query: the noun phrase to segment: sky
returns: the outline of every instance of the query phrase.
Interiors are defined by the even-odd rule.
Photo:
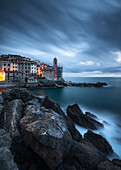
[[[53,58],[57,57],[58,61],[58,65],[63,66],[64,76],[78,77],[81,76],[103,77],[104,76],[121,76],[121,0],[0,0],[0,54],[17,54],[37,60],[37,59],[48,64],[52,65]]]

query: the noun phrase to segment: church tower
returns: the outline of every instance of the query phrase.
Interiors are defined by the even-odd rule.
[[[57,80],[57,58],[54,58],[53,62],[54,74],[54,80]]]

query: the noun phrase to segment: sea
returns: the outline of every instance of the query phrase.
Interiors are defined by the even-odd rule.
[[[99,130],[93,131],[96,133],[101,135],[106,138],[111,145],[116,154],[121,158],[121,78],[119,77],[65,77],[64,80],[66,81],[79,82],[84,83],[82,82],[89,83],[104,82],[108,84],[108,86],[101,87],[75,87],[55,88],[46,88],[40,89],[42,88],[31,89],[30,91],[39,96],[43,96],[46,95],[50,96],[53,100],[57,101],[61,106],[64,112],[66,113],[66,110],[68,106],[76,103],[80,106],[81,110],[85,113],[87,111],[88,111],[94,114],[98,117],[100,122],[104,123],[104,128]],[[83,136],[87,131],[88,130],[77,125],[76,126],[76,127],[80,132]]]

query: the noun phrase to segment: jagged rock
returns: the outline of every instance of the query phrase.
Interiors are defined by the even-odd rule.
[[[0,104],[0,116],[1,116],[3,108],[4,108],[4,106]]]
[[[22,116],[23,107],[23,103],[21,99],[16,99],[10,102],[9,103],[4,109],[2,113],[2,115],[0,119],[1,124],[4,129],[12,135],[12,137],[19,135],[18,124],[18,123]]]
[[[109,155],[107,154],[112,154],[113,152],[113,150],[111,146],[105,138],[100,135],[97,134],[89,130],[88,131],[88,132],[84,134],[84,139],[89,142],[91,143],[99,150],[104,154]]]
[[[92,118],[97,119],[99,118],[95,115],[89,112],[85,112],[85,115]]]
[[[26,102],[33,99],[35,97],[31,92],[24,88],[15,88],[13,89],[9,89],[3,92],[2,91],[2,95],[4,99],[5,100],[6,100],[10,101],[16,99],[20,99],[24,102]]]
[[[58,170],[96,170],[97,165],[101,162],[104,161],[108,160],[107,159],[105,156],[100,153],[100,151],[95,148],[92,144],[84,142],[78,142],[74,141],[69,154],[68,156],[58,168]]]
[[[101,163],[97,166],[97,170],[121,170],[121,168],[113,165],[114,164],[109,161],[106,161]]]
[[[68,116],[64,116],[66,123],[66,125],[69,131],[70,132],[73,139],[74,140],[78,142],[80,142],[82,140],[82,136],[78,130],[76,129],[75,125],[72,121]]]
[[[3,129],[0,129],[0,147],[5,147],[10,148],[12,140],[9,133],[5,133],[7,132]]]
[[[115,166],[117,166],[121,168],[121,160],[117,159],[113,159],[112,162]]]
[[[14,163],[13,156],[8,148],[4,147],[1,147],[0,150],[0,170],[18,170],[17,165]]]
[[[34,114],[26,116],[23,117],[20,121],[20,125],[21,131],[25,144],[33,149],[41,158],[45,160],[46,164],[52,169],[56,168],[64,159],[68,154],[72,143],[72,138],[66,126],[66,123],[63,117],[60,115],[51,110],[46,111],[43,115],[42,113],[38,114]]]
[[[92,118],[85,115],[85,113],[84,115],[82,111],[77,104],[75,104],[71,106],[68,106],[67,110],[67,114],[73,121],[79,125],[88,129],[91,129],[96,130],[103,127],[103,124],[99,122],[94,119],[92,119]]]
[[[2,96],[0,94],[0,104],[3,104],[3,100],[4,101]]]
[[[46,96],[45,97],[43,100],[42,104],[45,108],[50,109],[51,109],[59,114],[63,116],[65,115],[60,106],[58,103],[50,99],[50,97]]]

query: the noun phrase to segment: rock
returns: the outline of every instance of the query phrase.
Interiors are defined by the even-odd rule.
[[[0,104],[3,104],[3,100],[4,101],[2,96],[0,94]]]
[[[121,160],[117,159],[113,159],[112,162],[115,166],[117,166],[121,168]]]
[[[77,104],[75,104],[71,106],[68,106],[67,110],[67,114],[73,121],[79,125],[88,129],[91,129],[96,130],[100,128],[104,127],[102,123],[99,122],[94,119],[93,119],[90,117],[84,114],[83,113],[82,111]]]
[[[5,147],[1,147],[3,148],[0,148],[0,170],[18,170],[17,166],[14,162],[13,157],[9,149]]]
[[[74,140],[78,142],[80,142],[82,140],[82,136],[78,130],[76,129],[75,125],[72,121],[68,116],[63,117],[65,118],[67,129],[68,127],[69,132],[70,132],[73,139]]]
[[[60,106],[58,103],[52,100],[47,96],[46,95],[42,103],[43,106],[48,109],[51,109],[59,114],[63,116],[65,115]]]
[[[89,142],[91,143],[99,150],[104,154],[109,155],[109,154],[113,154],[113,150],[111,146],[105,138],[100,135],[97,134],[89,130],[88,131],[88,132],[84,134],[84,139]]]
[[[24,88],[15,88],[13,89],[9,89],[3,92],[2,95],[5,101],[6,100],[11,101],[15,99],[20,99],[24,102],[26,102],[33,99],[35,97],[31,92]]]
[[[10,102],[9,103],[4,109],[4,112],[3,110],[2,115],[0,119],[1,124],[4,129],[12,135],[12,137],[18,136],[19,134],[19,132],[18,123],[22,116],[23,107],[23,103],[21,99],[16,99]]]
[[[3,108],[4,108],[4,106],[0,104],[0,116],[1,116]]]
[[[96,170],[97,165],[101,162],[104,161],[108,160],[107,159],[105,156],[100,153],[100,151],[95,148],[92,144],[85,142],[78,142],[74,141],[69,154],[68,156],[58,168],[58,170]]]
[[[85,112],[85,115],[92,118],[97,119],[99,118],[95,115],[89,112]]]
[[[121,168],[113,165],[114,164],[109,161],[106,161],[101,163],[97,166],[97,170],[121,170]]]
[[[21,131],[25,144],[33,149],[40,157],[40,158],[44,159],[47,165],[52,169],[54,169],[59,166],[59,165],[64,159],[68,154],[72,143],[72,138],[66,126],[66,123],[63,117],[60,115],[51,110],[46,111],[44,114],[34,114],[26,116],[23,117],[20,121],[20,125]]]
[[[34,167],[35,167],[37,168],[33,170],[38,170],[40,169],[45,170],[49,170],[49,169],[46,164],[45,161],[40,158],[31,148],[26,146],[21,137],[20,135],[19,137],[15,137],[12,142],[11,149],[11,151],[14,155],[14,160],[15,162],[18,166],[20,170],[29,169],[29,170],[33,168]]]
[[[103,120],[103,123],[108,126],[110,126],[110,125],[107,121]]]
[[[10,148],[12,140],[9,133],[5,133],[7,132],[3,129],[0,129],[0,147],[5,147]]]
[[[117,124],[117,126],[121,128],[121,124]]]

